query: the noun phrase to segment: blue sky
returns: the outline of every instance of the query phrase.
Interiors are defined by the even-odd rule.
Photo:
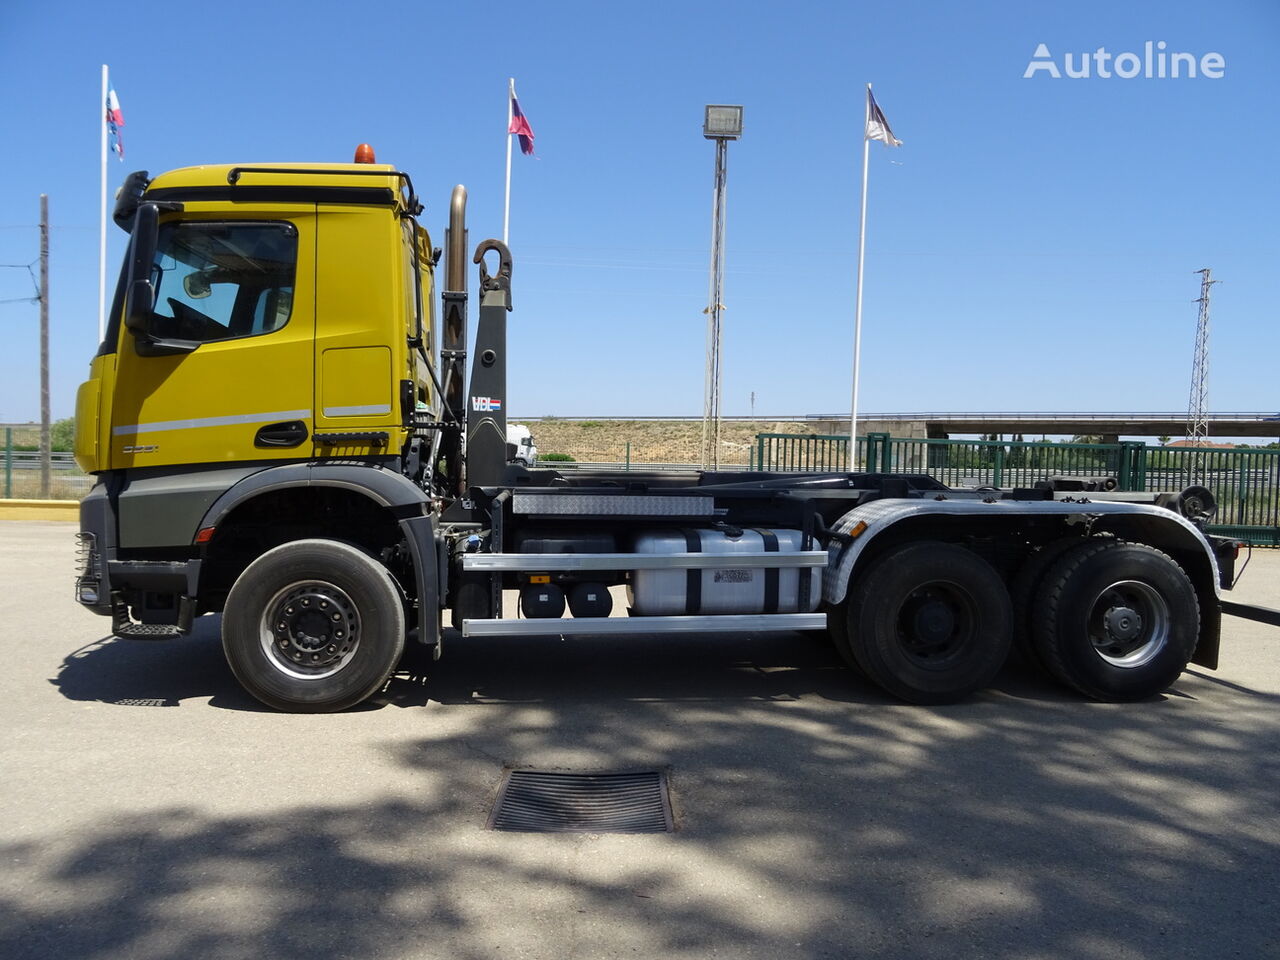
[[[53,415],[68,416],[96,340],[100,64],[109,63],[125,116],[126,163],[110,161],[111,191],[130,170],[158,171],[201,162],[346,161],[359,141],[411,173],[427,205],[424,221],[440,243],[452,184],[469,186],[471,241],[501,233],[506,77],[513,76],[537,138],[538,158],[514,158],[511,242],[515,258],[510,402],[514,415],[701,415],[713,147],[699,135],[704,103],[743,103],[746,132],[729,150],[724,413],[778,415],[848,410],[864,84],[870,80],[903,148],[871,147],[861,410],[1181,410],[1187,406],[1200,267],[1214,269],[1210,404],[1213,410],[1280,410],[1275,384],[1280,338],[1278,71],[1280,2],[1208,2],[594,3],[260,3],[243,7],[141,2],[120,4],[10,0],[0,7],[0,69],[9,139],[0,189],[0,263],[24,264],[37,257],[39,193],[50,194]],[[1038,43],[1054,54],[1141,51],[1145,42],[1226,59],[1222,79],[1022,79]],[[0,423],[38,418],[38,306],[0,303]],[[29,295],[25,270],[0,269],[0,300]],[[109,274],[119,264],[125,235],[109,227]]]

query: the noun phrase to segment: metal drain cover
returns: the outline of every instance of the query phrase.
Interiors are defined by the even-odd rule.
[[[667,778],[665,771],[651,771],[587,774],[509,769],[505,775],[487,825],[488,829],[527,832],[647,833],[671,832],[673,826]]]

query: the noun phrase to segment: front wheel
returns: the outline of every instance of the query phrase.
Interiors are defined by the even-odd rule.
[[[1009,595],[1001,578],[981,557],[963,547],[939,542],[921,542],[898,547],[883,555],[851,588],[847,616],[849,657],[860,669],[885,690],[910,703],[933,704],[954,702],[989,684],[1004,663],[1010,650],[1012,617]]]
[[[223,620],[223,648],[230,667],[242,686],[259,701],[280,710],[292,712],[330,712],[345,709],[366,699],[383,685],[404,651],[405,625],[399,591],[387,571],[368,555],[347,544],[329,540],[313,539],[287,543],[268,551],[248,566],[236,581],[227,598]]]
[[[1034,642],[1042,660],[1059,680],[1097,701],[1130,701],[1144,699],[1165,690],[1185,669],[1195,649],[1199,631],[1199,608],[1194,589],[1184,570],[1170,557],[1147,545],[1115,541],[1086,543],[1065,554],[1044,577],[1032,622]]]

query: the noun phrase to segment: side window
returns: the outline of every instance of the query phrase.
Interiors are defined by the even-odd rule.
[[[292,305],[297,253],[297,231],[291,224],[261,221],[234,223],[187,221],[161,225],[152,277],[156,291],[156,305],[152,320],[152,333],[160,337],[207,342],[261,335],[278,330],[288,322]]]

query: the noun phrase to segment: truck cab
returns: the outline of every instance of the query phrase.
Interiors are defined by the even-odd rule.
[[[526,467],[533,467],[537,461],[537,448],[530,430],[527,426],[520,424],[507,424],[506,435],[508,445],[514,448],[509,457],[509,462]]]
[[[191,470],[214,466],[251,469],[256,465],[318,457],[374,457],[398,454],[407,439],[411,417],[437,404],[428,368],[433,324],[433,263],[430,237],[407,213],[412,202],[401,178],[390,166],[279,165],[186,167],[149,180],[144,174],[131,176],[116,211],[116,221],[131,231],[131,287],[122,276],[105,338],[77,397],[77,460],[87,472]]]

